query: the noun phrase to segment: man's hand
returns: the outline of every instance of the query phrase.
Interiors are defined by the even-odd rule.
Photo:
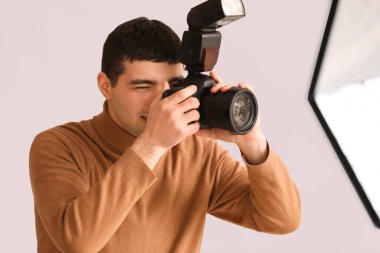
[[[198,99],[192,96],[196,91],[197,87],[192,85],[178,91],[172,95],[161,100],[164,89],[169,87],[168,83],[166,82],[163,89],[151,103],[145,129],[141,135],[135,141],[131,148],[148,166],[152,170],[153,170],[160,158],[166,151],[180,142],[190,135],[192,135],[198,131],[200,126],[199,122],[200,114],[196,109],[198,108],[200,104]]]
[[[258,111],[257,119],[255,124],[252,130],[248,133],[244,135],[232,135],[229,131],[222,129],[217,128],[207,129],[200,129],[197,133],[198,136],[211,138],[233,143],[237,144],[249,164],[259,164],[266,160],[268,153],[267,141],[266,138],[261,131],[261,121],[260,114]],[[212,93],[222,92],[226,92],[231,89],[232,85],[223,83],[222,79],[213,72],[211,72],[210,75],[217,83],[210,89]],[[253,93],[253,89],[248,83],[239,83],[237,87],[250,89]]]

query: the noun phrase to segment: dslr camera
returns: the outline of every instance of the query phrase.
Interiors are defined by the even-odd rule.
[[[215,29],[228,24],[245,16],[244,6],[241,0],[209,0],[192,8],[188,14],[187,19],[189,29],[183,33],[180,54],[180,60],[186,67],[188,75],[183,79],[171,84],[171,88],[163,93],[163,98],[171,95],[179,90],[191,85],[197,85],[197,91],[193,96],[199,99],[200,103],[198,110],[200,114],[200,122],[201,128],[220,128],[228,130],[233,134],[246,134],[252,129],[257,119],[258,109],[257,99],[249,89],[244,89],[237,87],[233,87],[227,92],[214,94],[210,92],[211,87],[217,82],[209,76],[201,72],[211,71],[217,62],[221,41],[221,33]]]

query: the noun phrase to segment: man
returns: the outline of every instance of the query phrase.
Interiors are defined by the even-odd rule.
[[[269,233],[287,233],[296,229],[300,221],[300,201],[298,191],[288,175],[286,167],[276,153],[270,149],[260,129],[260,118],[251,132],[245,135],[231,135],[226,131],[218,129],[199,129],[198,100],[191,96],[196,90],[196,86],[192,85],[161,100],[163,91],[169,88],[170,83],[182,77],[184,69],[178,59],[180,44],[178,36],[168,27],[159,21],[138,18],[118,26],[108,37],[104,45],[101,71],[97,77],[98,87],[106,99],[103,112],[89,120],[62,125],[40,133],[33,142],[30,153],[30,175],[35,203],[36,228],[39,252],[199,252],[205,220],[207,213],[242,226]],[[246,162],[246,166],[242,166],[219,147],[214,138],[237,143]],[[215,74],[210,74],[217,82],[211,92],[227,92],[232,86],[223,83]],[[247,84],[243,83],[238,86],[252,88]]]

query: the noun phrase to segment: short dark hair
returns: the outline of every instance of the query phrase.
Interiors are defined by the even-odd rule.
[[[115,28],[108,36],[104,44],[102,59],[101,71],[105,73],[110,80],[113,88],[116,85],[119,75],[124,73],[124,62],[128,61],[132,62],[135,60],[145,60],[155,62],[166,62],[170,64],[174,64],[179,62],[179,53],[181,41],[176,33],[169,27],[160,21],[156,20],[150,20],[145,17],[140,17],[126,22]]]

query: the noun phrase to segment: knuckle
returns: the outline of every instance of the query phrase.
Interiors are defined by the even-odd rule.
[[[188,97],[189,96],[193,94],[194,94],[197,89],[198,88],[194,85],[191,85],[187,87],[184,89],[184,93],[185,91]]]
[[[182,100],[182,101],[186,99],[188,97],[185,90],[184,89],[179,92],[177,94],[178,99]]]
[[[168,117],[167,117],[170,122],[174,122],[175,124],[176,120],[176,116],[174,112],[170,112],[169,114],[168,112]]]
[[[165,112],[167,109],[166,103],[165,103],[161,102],[163,103],[159,103],[158,108],[159,110]]]
[[[182,135],[183,133],[184,128],[183,128],[181,123],[179,121],[175,121],[177,122],[174,122],[174,126],[173,128],[174,132],[178,135]]]

